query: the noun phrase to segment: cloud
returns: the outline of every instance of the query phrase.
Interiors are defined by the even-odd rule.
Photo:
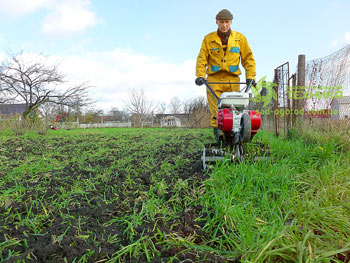
[[[145,40],[148,41],[152,39],[152,36],[150,34],[146,34],[145,36]]]
[[[106,113],[113,107],[117,107],[123,109],[128,98],[128,92],[129,88],[133,88],[137,90],[143,89],[147,99],[152,100],[157,103],[164,102],[168,104],[171,99],[176,96],[182,101],[201,96],[206,96],[206,91],[204,86],[197,86],[194,84],[195,74],[195,60],[190,60],[177,64],[166,63],[162,62],[160,58],[147,56],[135,53],[131,50],[117,48],[117,49],[104,52],[77,53],[65,57],[57,56],[46,56],[32,52],[23,53],[22,58],[30,63],[34,61],[40,61],[48,65],[54,65],[59,63],[58,70],[66,76],[66,83],[62,84],[62,88],[78,84],[84,82],[88,82],[91,87],[90,91],[92,99],[97,100],[96,108],[103,109]],[[4,53],[0,52],[0,58],[6,56]]]
[[[344,36],[343,38],[339,40],[340,39],[336,39],[331,43],[331,47],[334,49],[340,48],[345,44],[350,44],[350,32],[345,32]]]
[[[332,1],[329,3],[329,7],[335,9],[341,8],[340,7],[340,5],[338,1]]]
[[[332,48],[337,48],[339,44],[339,41],[338,40],[334,40],[331,44]]]
[[[94,42],[94,38],[88,37],[82,39],[77,42],[73,43],[71,46],[71,51],[74,52],[83,52],[88,48],[92,46]]]
[[[89,0],[66,0],[64,1],[57,1],[53,9],[50,13],[46,15],[42,24],[42,32],[49,35],[58,36],[62,36],[71,34],[79,32],[89,27],[92,27],[103,21],[97,17],[95,13],[90,10],[90,6],[91,4]]]
[[[122,109],[127,98],[129,88],[143,89],[147,98],[157,102],[164,102],[168,103],[172,97],[177,96],[183,101],[199,96],[205,96],[205,88],[194,85],[195,73],[195,61],[191,60],[178,64],[163,63],[159,58],[146,56],[134,53],[130,50],[122,49],[119,48],[111,51],[101,52],[87,53],[83,55],[74,55],[64,58],[56,58],[62,61],[59,68],[64,72],[69,80],[77,83],[87,81],[94,87],[91,91],[94,98],[98,100],[97,107],[106,110],[115,107]]]
[[[345,40],[347,44],[350,44],[350,32],[346,32],[344,38],[345,36]]]
[[[0,0],[0,12],[6,17],[12,19],[31,14],[43,9],[46,14],[42,22],[41,30],[45,34],[52,36],[63,36],[73,34],[94,26],[102,21],[91,9],[91,0]]]
[[[8,18],[14,19],[34,12],[38,10],[43,8],[47,8],[55,2],[55,0],[4,0],[0,0],[0,7],[1,13],[7,17]]]

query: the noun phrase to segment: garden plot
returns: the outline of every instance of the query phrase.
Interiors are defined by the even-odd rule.
[[[262,132],[256,135],[254,144],[246,146],[251,154],[246,162],[234,164],[227,160],[217,165],[207,173],[202,170],[201,153],[204,144],[213,142],[210,129],[93,129],[89,130],[51,131],[43,137],[32,132],[16,138],[10,134],[0,136],[0,261],[17,262],[180,262],[186,260],[197,262],[347,262],[350,258],[349,177],[350,158],[348,152],[341,152],[331,139],[321,144],[308,143],[297,137],[283,140]],[[271,153],[266,161],[252,161],[253,156]]]
[[[162,246],[158,239],[162,239],[164,235],[175,233],[185,236],[204,234],[195,223],[194,218],[200,216],[200,209],[191,210],[192,201],[204,190],[197,187],[208,177],[201,171],[200,152],[203,142],[211,140],[208,131],[190,130],[133,130],[129,129],[104,132],[66,132],[62,131],[60,135],[36,136],[13,137],[3,141],[0,148],[1,178],[1,197],[0,220],[1,230],[0,243],[1,259],[23,260],[27,261],[78,262],[113,261],[128,258],[134,258],[135,262],[155,256],[159,258],[175,256],[180,250],[167,246]]]

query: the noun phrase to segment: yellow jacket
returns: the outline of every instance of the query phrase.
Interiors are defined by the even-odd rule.
[[[256,71],[256,66],[253,54],[247,41],[244,35],[238,32],[231,30],[227,45],[226,55],[223,49],[221,40],[216,31],[205,36],[202,44],[200,52],[197,58],[196,69],[196,76],[205,78],[206,74],[210,75],[220,71],[225,71],[237,76],[242,75],[239,66],[240,59],[243,66],[246,72],[246,79],[255,79]]]

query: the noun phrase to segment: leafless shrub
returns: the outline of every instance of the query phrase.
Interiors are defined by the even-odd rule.
[[[136,117],[135,121],[143,127],[145,122],[148,120],[146,119],[152,118],[152,113],[157,109],[158,105],[154,102],[151,100],[147,99],[147,98],[143,90],[144,89],[137,90],[133,88],[130,88],[128,94],[128,100],[124,101],[125,107],[129,114],[132,115],[131,118]]]
[[[189,115],[189,117],[188,126],[194,128],[204,128],[209,127],[209,124],[211,116],[208,105],[207,100],[203,97],[196,97],[198,98],[191,99],[184,103],[184,109],[185,113]]]
[[[46,120],[36,117],[38,116],[34,117],[23,118],[19,115],[15,115],[11,116],[7,116],[0,119],[0,131],[11,130],[12,130],[15,135],[23,135],[28,131],[34,131],[38,132],[38,134],[42,135],[46,134],[49,128],[49,124]]]

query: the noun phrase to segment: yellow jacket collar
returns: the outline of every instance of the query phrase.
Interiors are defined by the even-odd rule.
[[[228,41],[228,47],[233,47],[235,42],[235,40],[236,32],[231,29],[230,35]],[[219,45],[223,45],[222,44],[221,40],[217,33],[217,31],[211,33],[211,41],[218,43]]]

